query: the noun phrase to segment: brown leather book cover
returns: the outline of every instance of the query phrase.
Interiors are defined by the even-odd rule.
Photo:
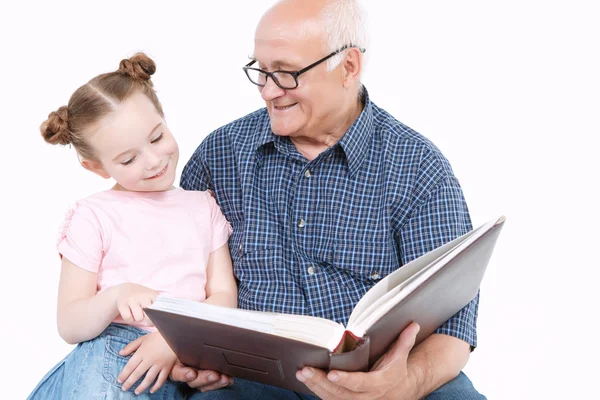
[[[475,297],[504,222],[504,216],[479,237],[439,268],[418,276],[400,292],[408,294],[367,329],[362,338],[357,338],[347,330],[336,349],[331,353],[327,348],[284,337],[151,308],[144,310],[177,355],[182,363],[200,369],[214,370],[232,376],[311,394],[307,387],[296,379],[295,373],[306,365],[325,370],[367,371],[386,351],[402,330],[414,321],[420,324],[421,329],[417,338],[417,344],[422,341]]]
[[[197,368],[217,371],[231,376],[277,386],[304,393],[311,394],[307,387],[295,377],[297,371],[306,366],[310,366],[322,369],[366,370],[368,366],[369,346],[369,339],[362,340],[359,347],[352,352],[337,354],[330,353],[328,349],[303,342],[255,331],[146,308],[146,312],[183,364]]]
[[[426,338],[472,300],[477,294],[492,252],[503,226],[504,218],[501,218],[487,233],[479,238],[456,257],[429,278],[419,283],[408,296],[386,313],[384,317],[370,327],[365,334],[371,338],[369,365],[373,364],[379,357],[385,353],[390,345],[411,322],[417,322],[421,327],[416,339],[415,346]]]

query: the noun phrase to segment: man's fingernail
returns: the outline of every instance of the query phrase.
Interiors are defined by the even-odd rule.
[[[328,379],[333,382],[335,382],[339,380],[339,375],[336,373],[332,373],[328,375]]]
[[[195,374],[191,371],[190,371],[186,374],[186,378],[189,379],[190,379],[190,380],[195,378]]]
[[[312,368],[306,368],[302,370],[302,373],[304,377],[309,379],[313,377],[314,373]]]
[[[208,377],[209,382],[214,382],[218,380],[218,377],[216,375],[212,374]]]
[[[305,382],[306,379],[303,374],[302,371],[298,371],[296,374],[297,379],[302,382]]]

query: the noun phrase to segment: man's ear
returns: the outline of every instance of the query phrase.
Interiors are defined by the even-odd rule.
[[[99,162],[82,158],[81,161],[81,165],[86,169],[106,179],[110,178],[111,176],[107,173]]]
[[[346,55],[342,63],[343,83],[345,88],[351,87],[355,82],[359,80],[360,75],[362,68],[362,53],[357,47],[353,47],[348,50]]]

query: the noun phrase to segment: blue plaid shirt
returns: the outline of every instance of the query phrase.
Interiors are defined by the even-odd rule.
[[[355,304],[374,284],[401,266],[472,229],[469,213],[459,184],[447,160],[431,142],[396,119],[370,101],[367,93],[364,98],[365,107],[360,116],[336,144],[311,161],[302,156],[287,137],[273,135],[267,110],[261,109],[214,131],[199,146],[183,170],[180,186],[187,190],[213,190],[224,214],[234,228],[229,245],[239,288],[239,308],[318,316],[346,324]],[[477,297],[436,332],[455,336],[476,347]]]

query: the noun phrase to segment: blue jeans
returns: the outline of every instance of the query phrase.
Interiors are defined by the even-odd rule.
[[[174,382],[169,380],[155,393],[151,395],[148,390],[138,396],[132,391],[142,382],[143,376],[129,391],[125,392],[121,389],[121,384],[117,383],[117,377],[128,361],[130,357],[119,356],[119,351],[132,341],[147,333],[137,328],[118,324],[111,324],[103,333],[94,339],[78,344],[74,350],[51,370],[42,380],[29,396],[27,400],[106,400],[117,399],[128,400],[167,399],[183,400],[187,397],[183,392],[187,385]]]
[[[193,400],[226,400],[228,399],[237,400],[309,400],[316,399],[316,397],[298,393],[266,385],[240,379],[234,379],[234,384],[230,387],[225,388],[205,393],[197,392],[188,399]],[[478,393],[473,386],[471,382],[465,374],[461,372],[458,377],[441,387],[437,390],[426,397],[426,400],[485,400],[486,397]]]

